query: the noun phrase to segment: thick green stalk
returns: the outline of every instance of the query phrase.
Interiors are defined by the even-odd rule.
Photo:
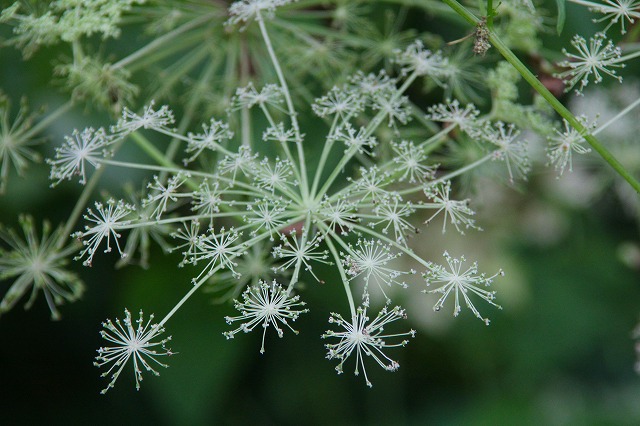
[[[493,0],[487,0],[487,19],[486,24],[487,22],[487,27],[489,30],[493,30],[493,18],[495,13],[493,7]]]
[[[583,135],[584,138],[597,153],[623,178],[640,194],[640,184],[608,150],[604,146],[596,137],[588,133],[588,129],[554,96],[496,35],[491,31],[489,41],[500,53],[522,76],[556,111],[561,116],[574,128]],[[463,6],[455,0],[442,0],[448,5],[457,13],[472,25],[476,25],[480,20]]]

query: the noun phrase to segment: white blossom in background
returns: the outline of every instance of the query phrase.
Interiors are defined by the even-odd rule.
[[[145,108],[141,116],[125,107],[123,110],[122,117],[112,129],[113,133],[122,135],[130,133],[140,129],[151,129],[159,131],[167,131],[171,130],[170,125],[175,124],[175,119],[173,113],[166,104],[157,109],[154,109],[155,103],[153,100]]]
[[[423,76],[428,76],[439,82],[439,78],[444,77],[447,73],[448,61],[440,51],[433,52],[425,47],[421,40],[417,40],[406,48],[404,51],[397,51],[397,56],[396,63],[401,66],[401,71],[403,75],[408,75],[414,72],[418,75]]]
[[[561,177],[568,166],[569,173],[573,171],[573,166],[572,159],[573,153],[580,154],[585,154],[590,152],[591,150],[587,144],[583,134],[570,126],[566,120],[563,120],[564,126],[564,131],[560,132],[557,128],[553,131],[557,134],[548,138],[549,142],[547,149],[547,156],[549,160],[549,164],[554,166],[555,169]],[[596,128],[596,122],[589,126],[586,117],[582,117],[580,121],[591,130]]]
[[[600,18],[594,18],[593,21],[598,23],[605,21],[610,21],[601,32],[606,32],[610,27],[619,22],[621,26],[621,34],[627,34],[625,23],[634,24],[636,19],[640,18],[640,1],[636,0],[602,0],[598,2],[594,1],[576,0],[569,0],[570,2],[588,7],[589,11],[605,15]]]
[[[33,219],[29,216],[20,216],[20,223],[24,236],[20,235],[12,229],[5,229],[0,226],[0,242],[4,242],[8,246],[6,250],[0,245],[0,280],[15,278],[0,303],[0,315],[12,309],[19,300],[28,293],[29,295],[24,309],[29,309],[41,292],[44,296],[51,313],[51,319],[58,320],[61,316],[57,308],[65,302],[72,302],[77,300],[82,296],[85,287],[83,283],[75,273],[67,269],[67,257],[76,251],[76,246],[72,244],[64,246],[58,246],[63,232],[62,228],[57,228],[52,232],[50,223],[43,223],[41,236],[38,236]]]
[[[290,3],[296,0],[240,0],[240,1],[233,2],[229,8],[229,15],[231,16],[227,22],[227,25],[234,25],[240,23],[246,23],[252,20],[262,19],[266,17],[270,19],[274,17],[276,8]]]
[[[527,145],[526,141],[519,139],[520,131],[512,124],[508,125],[498,120],[494,126],[486,127],[483,136],[486,141],[498,147],[492,154],[492,160],[503,161],[506,165],[510,183],[514,183],[515,177],[519,177],[525,180],[531,166],[527,151]]]

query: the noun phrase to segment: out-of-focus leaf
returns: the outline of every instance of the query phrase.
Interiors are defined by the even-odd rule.
[[[565,21],[566,15],[565,4],[565,0],[556,0],[558,11],[557,19],[556,28],[558,35],[560,35],[563,29]]]

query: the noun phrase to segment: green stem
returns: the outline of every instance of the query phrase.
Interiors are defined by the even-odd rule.
[[[292,99],[285,78],[274,50],[263,19],[258,11],[256,18],[271,60],[273,64],[285,98],[293,129],[296,135],[296,143],[300,169],[299,174],[301,178],[301,191],[304,199],[308,198],[309,190],[307,179],[306,164],[305,157],[302,145],[302,138],[297,118],[297,113],[294,108]]]
[[[182,298],[159,323],[157,327],[162,327],[182,306],[204,283],[208,281],[211,276],[215,274],[218,270],[222,269],[223,265],[219,264],[212,269],[209,273],[204,276],[198,281],[194,283],[192,287]],[[271,235],[268,233],[264,233],[249,240],[245,242],[246,247],[250,247],[262,240],[269,237]],[[237,256],[233,256],[231,259],[235,258]]]
[[[602,131],[622,117],[628,113],[640,104],[640,98],[638,98],[615,116],[599,127],[591,135],[595,136]]]
[[[299,276],[303,261],[303,257],[299,256],[296,262],[291,280],[286,290],[287,296],[290,296],[295,286],[299,280]],[[302,248],[306,246],[311,230],[311,215],[307,213],[305,221],[304,231],[301,237],[300,246]]]
[[[64,104],[60,106],[53,111],[48,115],[38,122],[26,132],[23,136],[25,139],[29,139],[37,134],[50,125],[53,121],[57,120],[60,116],[69,111],[73,105],[73,101],[69,101]]]
[[[351,315],[355,316],[357,312],[350,287],[350,282],[347,277],[341,262],[341,259],[337,250],[330,238],[327,238],[326,241],[328,247],[333,257],[338,268],[348,301],[350,309]]]
[[[96,170],[85,186],[80,196],[76,202],[72,212],[65,223],[64,229],[60,235],[60,239],[56,242],[56,248],[61,249],[70,235],[73,228],[79,219],[87,204],[88,200],[96,186],[106,167],[102,167]]]
[[[117,62],[112,65],[113,69],[123,68],[159,48],[177,36],[194,28],[206,22],[211,19],[214,15],[206,15],[196,19],[192,20],[162,36],[156,38],[151,42],[143,47]]]
[[[334,138],[331,138],[336,127],[338,119],[338,115],[336,114],[328,134],[317,168],[312,186],[311,192],[312,198],[315,198],[317,189],[325,164],[334,142]]]
[[[589,131],[535,76],[515,55],[504,43],[503,41],[492,32],[490,32],[490,42],[502,55],[522,76],[556,111],[561,116],[575,129],[582,134],[584,134],[584,138],[597,153],[624,179],[640,194],[640,184],[624,167],[603,145],[597,138],[587,132]],[[479,20],[476,16],[455,0],[442,0],[448,5],[468,22],[473,25],[477,25]]]
[[[489,30],[493,30],[493,17],[495,13],[493,7],[493,0],[487,0],[487,12],[486,10],[487,16],[486,21],[487,27]]]
[[[615,61],[617,63],[622,63],[628,61],[628,60],[636,58],[640,56],[640,50],[639,50],[632,53],[622,56]]]

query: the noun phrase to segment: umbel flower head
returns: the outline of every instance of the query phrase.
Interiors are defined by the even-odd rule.
[[[30,216],[21,216],[20,223],[24,234],[24,238],[11,229],[7,230],[0,228],[0,241],[4,241],[8,245],[9,249],[0,248],[0,280],[16,278],[0,303],[0,314],[7,312],[29,291],[30,295],[24,308],[29,309],[36,299],[39,292],[43,293],[51,312],[51,318],[55,320],[61,319],[57,307],[66,301],[71,302],[78,300],[84,292],[84,285],[75,273],[65,269],[66,259],[77,247],[73,245],[66,246],[59,244],[64,230],[59,228],[52,232],[50,224],[45,222],[42,229],[42,236],[38,238],[33,220]]]
[[[330,313],[329,323],[336,324],[345,330],[337,332],[329,329],[321,338],[336,338],[340,339],[338,343],[325,345],[328,352],[326,358],[331,359],[336,359],[340,361],[336,369],[339,375],[343,372],[343,364],[355,351],[356,363],[354,374],[358,376],[361,368],[368,387],[373,387],[368,378],[364,362],[365,356],[373,358],[382,368],[388,371],[396,371],[399,367],[399,363],[391,359],[382,351],[386,348],[404,346],[409,342],[405,339],[397,343],[388,343],[385,339],[408,336],[415,337],[415,331],[393,334],[384,334],[384,326],[399,319],[406,319],[405,311],[398,306],[389,310],[385,305],[371,323],[367,314],[367,308],[360,307],[350,321],[346,321],[340,314]]]
[[[560,177],[568,167],[570,173],[573,167],[572,160],[572,153],[585,154],[591,151],[589,147],[585,145],[585,141],[584,134],[571,127],[566,120],[563,120],[565,130],[562,132],[555,128],[555,136],[548,137],[549,143],[547,150],[547,156],[549,160],[549,164],[553,164]],[[578,117],[582,124],[590,130],[595,129],[596,123],[588,125],[586,117]]]
[[[471,300],[470,294],[475,294],[491,304],[502,310],[501,306],[492,301],[495,299],[495,291],[488,291],[481,287],[488,287],[498,275],[504,276],[502,269],[488,278],[484,273],[478,275],[478,265],[476,261],[462,273],[462,266],[465,261],[464,255],[459,259],[453,258],[445,251],[443,255],[447,261],[449,268],[429,262],[428,269],[424,275],[427,285],[436,284],[442,284],[441,286],[433,290],[428,291],[430,293],[438,293],[442,294],[434,306],[434,311],[440,311],[448,297],[453,293],[455,298],[454,307],[454,316],[458,316],[462,309],[460,302],[461,295],[464,300],[466,305],[474,314],[478,318],[484,321],[487,326],[490,322],[488,318],[483,318]],[[426,294],[427,290],[423,290]]]
[[[574,3],[588,7],[590,11],[603,14],[604,16],[598,19],[593,19],[594,22],[610,21],[601,32],[606,32],[610,27],[619,22],[621,26],[621,34],[626,34],[625,20],[634,25],[636,19],[640,18],[640,1],[636,0],[604,0],[599,2],[584,0],[568,0]]]
[[[576,94],[581,95],[583,90],[588,84],[592,76],[596,85],[603,80],[603,73],[615,78],[621,82],[623,77],[617,75],[615,68],[622,68],[625,66],[621,62],[621,56],[622,52],[620,48],[615,46],[612,41],[607,39],[605,33],[597,33],[594,37],[590,38],[588,46],[585,39],[579,35],[575,35],[571,43],[577,51],[577,53],[570,53],[563,49],[563,53],[567,56],[566,60],[559,63],[560,67],[568,68],[556,76],[564,80],[567,86],[565,91],[568,91],[579,83],[581,85],[576,90]]]
[[[6,96],[0,90],[0,195],[4,194],[11,166],[16,170],[19,175],[22,175],[30,162],[38,161],[41,157],[30,147],[39,142],[32,138],[31,130],[34,116],[29,115],[26,103],[26,99],[22,101],[18,112],[15,119],[11,120],[10,116],[11,108],[11,104]]]
[[[291,327],[287,320],[295,321],[301,313],[306,313],[309,309],[295,309],[306,304],[299,301],[299,296],[290,297],[288,291],[283,289],[274,279],[271,284],[260,280],[257,286],[249,286],[242,295],[243,302],[234,300],[235,308],[241,312],[241,316],[224,318],[229,325],[240,320],[242,324],[234,330],[223,333],[227,339],[231,339],[240,331],[247,333],[251,331],[259,324],[263,327],[262,343],[260,353],[265,353],[264,344],[267,329],[271,324],[281,339],[284,334],[283,329],[278,325],[284,325],[297,335],[299,333]]]
[[[143,369],[157,376],[159,372],[154,367],[169,367],[155,358],[163,356],[170,356],[175,353],[166,348],[166,343],[171,340],[171,336],[158,340],[157,339],[165,330],[160,324],[152,324],[154,316],[150,315],[148,321],[144,323],[143,311],[140,310],[139,319],[133,324],[130,312],[126,308],[124,320],[117,319],[113,321],[109,319],[103,323],[103,329],[99,334],[113,346],[102,347],[97,350],[98,354],[95,359],[94,366],[109,368],[100,376],[105,377],[110,375],[111,381],[101,393],[106,393],[109,389],[114,387],[116,381],[130,359],[132,361],[137,389],[139,391],[142,378]]]
[[[287,328],[295,333],[291,323],[308,310],[294,292],[310,276],[322,285],[325,271],[318,264],[331,265],[339,274],[351,309],[347,320],[334,312],[329,319],[342,329],[327,332],[323,338],[339,340],[326,344],[329,359],[338,359],[337,372],[341,372],[346,359],[355,353],[356,374],[362,371],[369,386],[364,359],[370,357],[387,371],[395,371],[399,364],[386,355],[387,348],[405,345],[413,331],[389,335],[384,327],[406,315],[400,307],[392,308],[390,287],[402,289],[415,270],[393,262],[400,256],[426,266],[428,262],[413,251],[411,244],[424,226],[414,215],[417,209],[432,210],[460,231],[476,227],[466,201],[456,201],[449,181],[493,159],[505,163],[511,179],[527,172],[526,152],[514,125],[486,120],[473,105],[462,108],[455,99],[433,109],[429,117],[416,112],[408,97],[408,89],[418,77],[439,81],[448,78],[448,62],[441,52],[431,52],[419,41],[397,52],[398,78],[390,78],[386,73],[370,74],[358,73],[315,100],[308,109],[327,123],[324,133],[315,128],[304,134],[292,93],[266,28],[266,18],[286,0],[243,0],[230,6],[230,23],[246,24],[256,20],[255,33],[261,34],[274,68],[276,84],[250,85],[236,91],[228,106],[229,118],[208,117],[199,134],[186,131],[184,117],[177,119],[167,106],[156,108],[152,103],[137,114],[125,108],[118,123],[107,130],[76,132],[57,153],[52,178],[59,181],[84,172],[85,164],[148,171],[151,177],[139,204],[113,200],[93,205],[84,217],[88,223],[78,235],[85,246],[77,258],[89,265],[99,251],[111,251],[114,245],[123,257],[128,253],[126,237],[141,229],[162,229],[176,240],[173,249],[184,254],[180,266],[193,267],[193,286],[161,322],[162,326],[201,287],[212,280],[225,295],[242,295],[234,304],[239,314],[224,319],[235,328],[223,334],[228,338],[263,327],[260,352],[264,352],[267,328],[272,327],[281,338]],[[137,341],[156,342],[161,327],[141,324],[134,330],[129,313],[123,322],[105,322],[104,336],[120,349],[102,348],[98,364],[109,364],[113,384],[126,360],[133,358],[137,382],[143,367],[151,371],[157,352],[142,352]],[[486,156],[448,163],[442,171],[434,161],[444,148],[458,144],[461,135],[481,140]],[[123,160],[118,148],[129,138],[151,156],[149,161]],[[367,316],[370,284],[380,288],[388,303],[372,320]],[[425,127],[425,138],[410,140],[411,132],[401,134],[399,128],[412,120]],[[353,304],[355,280],[363,280],[362,308]],[[165,157],[161,140],[168,137],[175,141]],[[441,131],[433,121],[451,123]],[[104,150],[115,157],[105,159]],[[254,127],[264,122],[262,132]],[[269,250],[273,258],[263,259]]]

